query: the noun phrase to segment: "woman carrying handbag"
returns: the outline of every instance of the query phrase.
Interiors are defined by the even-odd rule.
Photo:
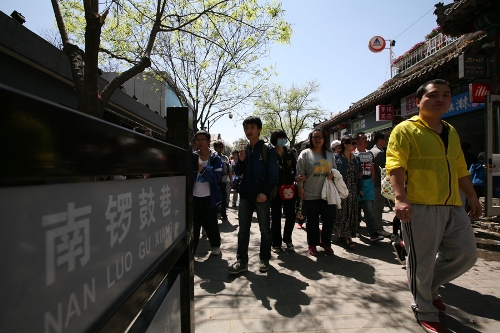
[[[282,252],[282,242],[285,243],[287,250],[293,250],[294,246],[292,242],[292,236],[295,220],[295,205],[296,191],[294,182],[296,173],[296,160],[294,154],[286,148],[287,136],[283,130],[274,130],[271,135],[271,144],[274,146],[277,153],[279,168],[279,173],[278,194],[271,201],[271,220],[272,248],[275,253]],[[282,211],[285,215],[285,223],[282,235],[281,231],[281,227]]]

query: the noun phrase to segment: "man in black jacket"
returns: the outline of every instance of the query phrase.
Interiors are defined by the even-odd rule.
[[[240,201],[238,213],[239,223],[237,257],[237,261],[228,268],[229,274],[236,274],[248,270],[248,249],[250,237],[250,229],[253,212],[256,211],[261,235],[260,254],[259,252],[260,262],[259,271],[264,272],[269,271],[269,261],[271,257],[271,247],[272,237],[270,227],[270,197],[272,190],[276,187],[278,180],[278,168],[276,151],[272,145],[267,145],[259,138],[262,127],[261,118],[250,116],[245,119],[243,123],[244,131],[249,143],[244,150],[240,150],[239,159],[235,168],[235,172],[238,177],[244,174],[240,186]]]

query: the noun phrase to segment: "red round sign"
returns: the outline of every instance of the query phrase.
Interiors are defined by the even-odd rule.
[[[371,51],[375,53],[380,52],[385,49],[386,44],[385,39],[380,36],[375,36],[371,38],[368,45],[370,50]]]

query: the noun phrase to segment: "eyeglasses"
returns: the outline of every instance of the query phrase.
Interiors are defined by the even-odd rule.
[[[200,139],[196,139],[195,142],[200,142],[208,140],[207,138],[204,138]]]
[[[312,139],[317,140],[325,139],[324,138],[324,136],[312,136]]]

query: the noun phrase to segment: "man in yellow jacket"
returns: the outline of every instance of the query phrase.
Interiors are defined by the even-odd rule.
[[[451,90],[449,82],[437,79],[427,82],[418,88],[416,102],[419,109],[419,114],[397,125],[391,133],[387,151],[386,169],[391,174],[391,181],[396,197],[395,213],[402,222],[403,237],[408,255],[406,264],[409,288],[413,295],[412,309],[423,329],[428,332],[446,332],[438,317],[439,311],[445,312],[446,307],[439,298],[438,288],[456,278],[471,268],[476,263],[477,253],[475,238],[471,224],[471,219],[477,219],[481,213],[481,208],[470,180],[463,153],[461,149],[459,136],[455,129],[441,118],[449,109],[451,102]],[[467,195],[471,209],[468,215],[462,206],[459,188]]]

